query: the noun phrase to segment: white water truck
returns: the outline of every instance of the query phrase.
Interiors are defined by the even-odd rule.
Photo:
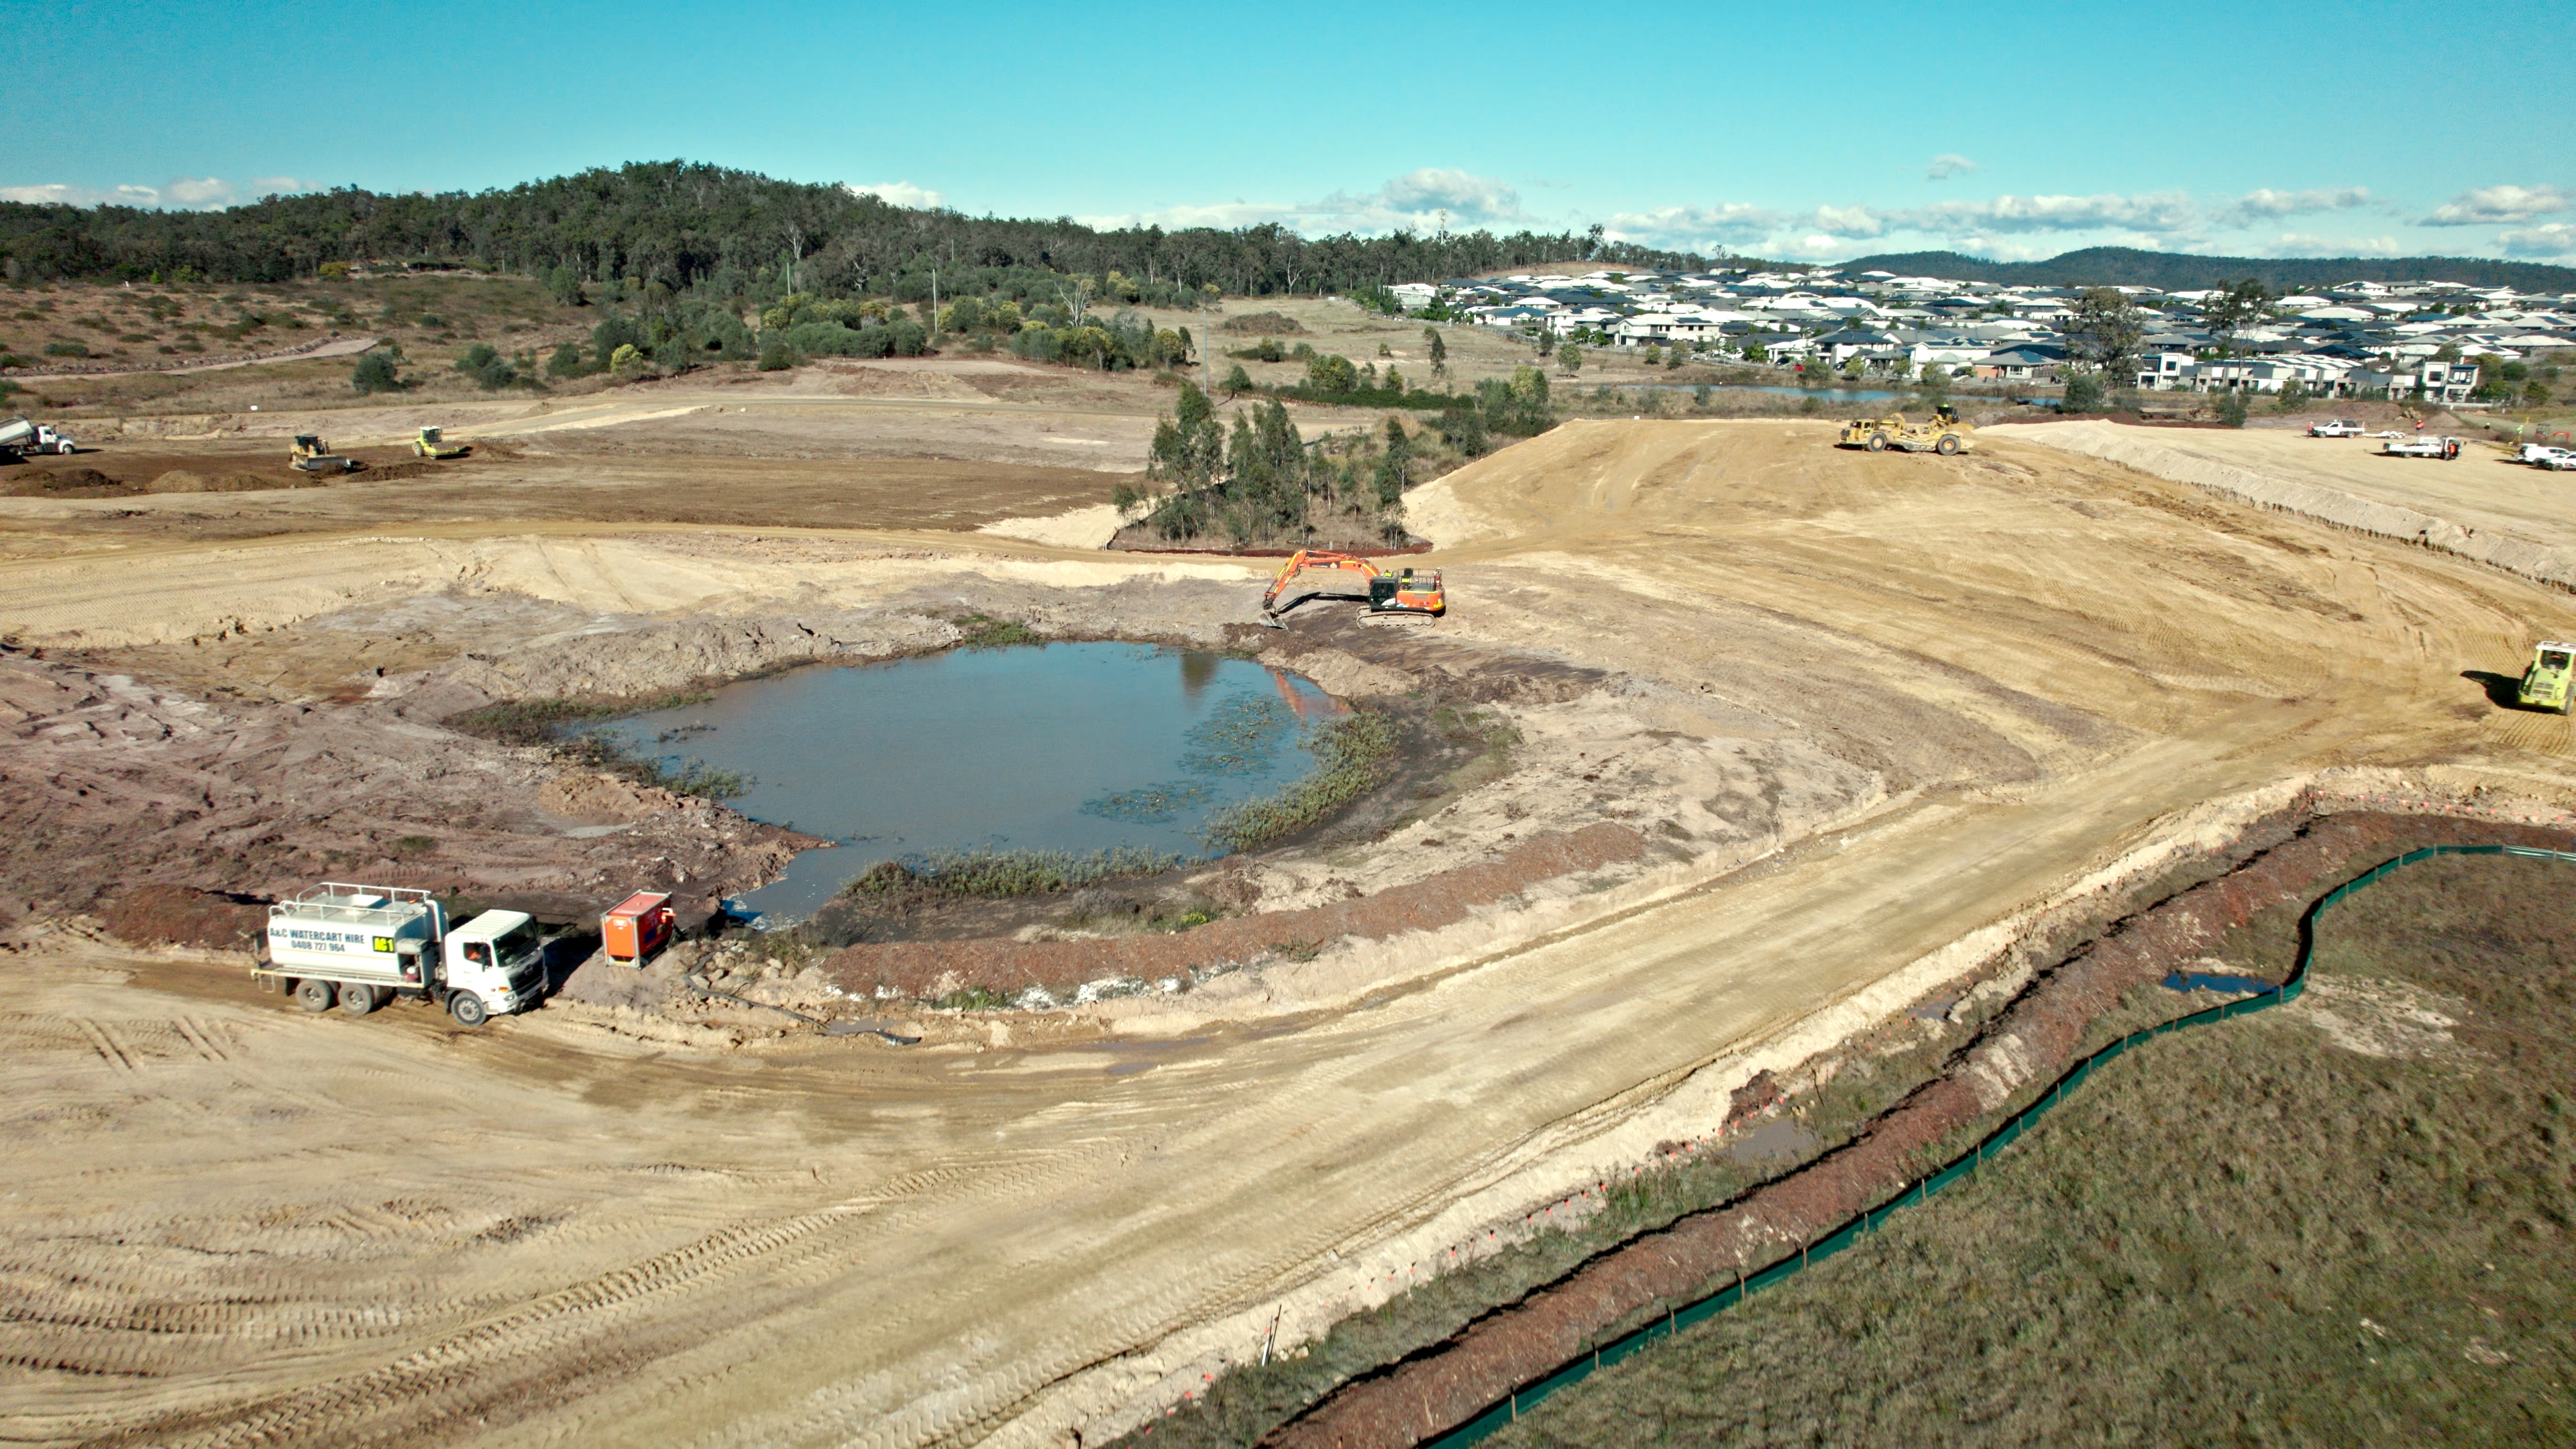
[[[441,1005],[461,1026],[478,1027],[490,1016],[534,1007],[545,985],[545,943],[529,914],[505,910],[486,911],[451,931],[443,905],[425,890],[325,882],[269,907],[265,960],[253,976],[266,989],[288,991],[305,1010],[324,1013],[336,1004],[350,1015],[366,1015],[400,995]]]

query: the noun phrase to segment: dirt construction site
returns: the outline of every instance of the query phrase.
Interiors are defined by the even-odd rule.
[[[2576,799],[2576,724],[2512,704],[2536,640],[2576,638],[2576,501],[2486,448],[2452,462],[2381,459],[2369,441],[2076,422],[1990,427],[1959,457],[1837,450],[1834,420],[1574,421],[1466,464],[1406,499],[1449,611],[1415,628],[1363,627],[1347,603],[1258,617],[1271,560],[1105,552],[1111,484],[1141,467],[1162,395],[1000,361],[935,360],[648,384],[576,401],[124,418],[84,429],[94,452],[10,470],[0,508],[0,1074],[12,1161],[0,1223],[0,1437],[17,1444],[1101,1444],[1178,1418],[1228,1370],[1299,1353],[1345,1321],[1599,1205],[1602,1184],[1749,1130],[1749,1084],[1815,1082],[1900,1031],[2014,997],[2049,950],[2232,857],[2249,827],[2289,811],[2421,810],[2563,832]],[[1415,742],[1392,783],[1320,830],[1196,866],[1162,887],[1200,904],[1192,929],[1125,935],[1036,920],[768,958],[747,931],[685,941],[647,972],[580,963],[542,1008],[467,1030],[420,1006],[309,1016],[250,978],[262,905],[324,878],[416,886],[575,920],[639,888],[671,893],[693,923],[817,843],[785,826],[450,723],[538,700],[643,700],[812,662],[859,664],[946,649],[999,620],[1040,639],[1129,639],[1253,657],[1402,722]],[[322,487],[282,473],[285,438],[315,428],[374,467]],[[432,422],[475,453],[426,465],[398,445]]]

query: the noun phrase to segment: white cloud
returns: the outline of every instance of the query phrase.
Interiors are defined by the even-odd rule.
[[[1956,237],[1972,232],[2032,233],[2114,229],[2150,233],[2187,232],[2200,224],[2199,212],[2186,195],[2169,192],[2124,196],[2106,193],[2089,196],[2046,195],[2026,197],[2006,195],[1983,201],[1954,201],[1878,214],[1885,229],[1931,232]]]
[[[1809,222],[1817,230],[1845,237],[1875,238],[1885,230],[1885,223],[1878,214],[1863,206],[1842,207],[1822,205],[1814,209]]]
[[[309,189],[292,176],[254,177],[246,191],[218,178],[173,178],[160,188],[129,184],[103,190],[58,184],[0,187],[0,200],[91,207],[109,205],[164,209],[217,210],[268,195],[289,194]]]
[[[1614,239],[1687,250],[1707,251],[1764,240],[1791,223],[1790,214],[1736,202],[1712,207],[1666,207],[1644,212],[1614,214],[1605,225]]]
[[[1978,165],[1970,159],[1955,153],[1944,153],[1934,156],[1927,167],[1926,176],[1928,180],[1941,181],[1957,175],[1978,170]]]
[[[1445,223],[1453,229],[1541,224],[1523,206],[1517,190],[1497,180],[1450,168],[1419,168],[1365,192],[1336,191],[1312,202],[1251,202],[1240,198],[1230,203],[1176,205],[1138,213],[1078,217],[1085,224],[1109,229],[1150,224],[1173,228],[1202,227],[1236,228],[1275,223],[1305,234],[1342,232],[1381,233],[1404,229],[1427,233]]]
[[[2454,226],[2524,222],[2540,216],[2566,210],[2572,205],[2568,194],[2555,186],[2526,187],[2514,185],[2500,185],[2462,192],[2423,219],[2420,224],[2432,226]]]
[[[877,184],[846,184],[845,189],[854,194],[875,196],[892,206],[916,209],[936,209],[944,206],[944,195],[939,191],[917,186],[907,181]]]
[[[104,190],[55,183],[0,187],[0,200],[34,204],[55,204],[90,207],[104,204],[137,207],[153,207],[161,205],[161,195],[155,188],[127,185]]]
[[[2282,257],[2358,257],[2399,255],[2403,248],[2391,237],[2359,238],[2318,236],[2304,233],[2282,232],[2266,248],[2267,254]]]
[[[2509,256],[2576,260],[2576,223],[2554,222],[2498,232],[2497,241]]]
[[[235,198],[235,188],[218,178],[191,179],[182,177],[172,179],[164,189],[164,194],[176,205],[192,209],[228,206]]]
[[[1453,168],[1420,168],[1387,182],[1379,191],[1361,199],[1360,211],[1381,208],[1411,217],[1447,211],[1454,222],[1527,222],[1517,191],[1501,182]]]
[[[2214,219],[2222,227],[2240,227],[2291,216],[2357,208],[2371,204],[2375,199],[2367,187],[2356,186],[2285,191],[2263,188],[2250,192],[2220,211]]]

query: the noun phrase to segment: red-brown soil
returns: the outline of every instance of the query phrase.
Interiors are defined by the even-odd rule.
[[[1647,848],[1644,838],[1627,825],[1600,823],[1561,835],[1533,838],[1486,862],[1456,867],[1418,882],[1331,905],[1223,919],[1184,932],[1065,941],[974,940],[873,943],[847,947],[825,965],[829,976],[845,991],[866,995],[882,987],[912,997],[978,986],[1005,993],[1119,977],[1154,979],[1282,952],[1306,951],[1342,938],[1378,939],[1455,924],[1475,910],[1542,881],[1636,859]]]

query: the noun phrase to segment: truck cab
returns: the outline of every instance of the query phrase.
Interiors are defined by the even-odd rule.
[[[495,910],[482,913],[447,935],[441,947],[441,975],[449,993],[450,1010],[463,1025],[479,1024],[471,1008],[460,1010],[459,994],[470,998],[487,1014],[512,1012],[533,1004],[543,988],[544,942],[529,914],[517,911]]]

